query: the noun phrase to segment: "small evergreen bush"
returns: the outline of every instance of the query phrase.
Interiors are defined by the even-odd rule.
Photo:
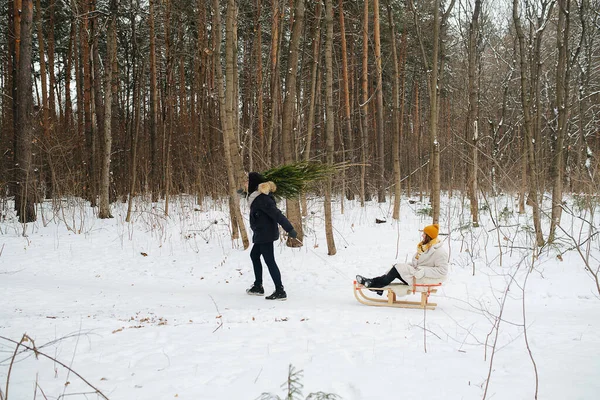
[[[270,393],[262,393],[258,400],[302,400],[302,393],[303,385],[301,381],[303,377],[303,370],[296,370],[290,363],[288,373],[288,379],[280,386],[288,393],[282,398],[277,395]],[[304,400],[335,400],[342,399],[338,395],[319,391],[319,392],[310,393]]]

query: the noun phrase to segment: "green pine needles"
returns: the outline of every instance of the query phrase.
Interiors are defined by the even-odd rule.
[[[278,166],[261,173],[265,180],[274,182],[277,188],[275,196],[288,199],[298,197],[300,193],[304,192],[309,185],[314,182],[325,179],[339,170],[346,167],[342,164],[330,165],[317,162],[299,162],[292,164]]]
[[[288,370],[288,379],[280,386],[286,392],[283,398],[272,393],[264,393],[256,400],[302,400],[303,396],[302,392],[303,386],[302,382],[303,376],[303,370],[296,370],[291,363]],[[339,400],[342,398],[335,394],[322,392],[318,392],[310,393],[304,400]]]

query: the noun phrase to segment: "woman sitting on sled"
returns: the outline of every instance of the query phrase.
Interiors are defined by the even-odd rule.
[[[414,278],[418,280],[423,278],[442,279],[447,275],[448,267],[448,255],[438,239],[439,227],[438,223],[424,227],[423,231],[422,240],[417,246],[417,251],[410,263],[401,263],[395,264],[386,274],[370,279],[357,274],[356,278],[356,282],[368,288],[383,288],[391,283],[395,279],[399,279],[404,285],[411,285]],[[376,290],[377,294],[381,295],[384,291]]]

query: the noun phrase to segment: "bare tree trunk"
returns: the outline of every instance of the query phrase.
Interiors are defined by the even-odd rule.
[[[429,128],[430,132],[431,164],[431,180],[432,186],[431,199],[433,219],[433,223],[439,223],[440,203],[440,173],[439,168],[440,164],[439,151],[438,131],[439,105],[438,101],[439,89],[438,75],[440,28],[439,22],[440,18],[439,14],[440,4],[440,0],[434,0],[433,45],[432,68],[429,83],[430,105],[430,123]]]
[[[539,104],[539,66],[541,37],[545,26],[545,20],[551,13],[554,4],[553,0],[543,1],[541,15],[538,19],[535,29],[535,44],[531,46],[526,46],[518,8],[518,0],[513,0],[513,19],[518,39],[520,52],[521,94],[521,99],[525,123],[525,140],[528,151],[528,164],[530,173],[528,202],[532,205],[534,227],[536,235],[536,242],[539,247],[544,246],[544,240],[541,228],[541,215],[539,193],[539,184],[537,176],[536,158],[536,147],[540,144],[536,139],[539,123],[539,107],[536,108],[535,121],[531,113],[532,102]],[[527,56],[531,56],[532,64],[529,69],[530,73],[530,81],[528,86],[527,79]],[[526,94],[529,86],[529,96]]]
[[[74,17],[73,24],[77,24],[75,35],[73,39],[73,52],[75,75],[76,97],[79,105],[77,108],[77,136],[85,138],[85,114],[84,112],[86,108],[85,97],[85,87],[82,60],[82,49],[84,45],[82,41],[78,47],[77,37],[81,36],[80,28],[83,26]],[[85,159],[84,155],[81,159]],[[85,170],[84,175],[85,177]]]
[[[239,84],[238,57],[237,50],[238,46],[237,23],[237,6],[234,1],[234,11],[233,18],[230,22],[232,25],[230,30],[232,33],[231,40],[232,45],[225,50],[232,52],[228,57],[226,63],[227,85],[227,90],[231,89],[231,96],[226,96],[227,111],[231,113],[229,120],[231,125],[232,133],[229,137],[229,142],[231,150],[232,163],[234,168],[235,188],[239,188],[243,186],[246,179],[246,176],[244,171],[242,157],[240,149],[242,148],[239,137],[239,106]]]
[[[5,60],[6,64],[6,78],[0,94],[3,98],[2,105],[2,124],[0,128],[5,128],[6,138],[6,149],[10,150],[12,146],[13,153],[10,161],[11,165],[3,171],[2,177],[9,182],[8,187],[8,195],[15,195],[16,191],[17,172],[13,170],[9,171],[16,162],[16,122],[15,118],[17,114],[16,105],[16,76],[18,63],[17,60],[17,50],[19,43],[16,39],[20,34],[19,27],[16,20],[21,18],[14,15],[18,5],[14,4],[20,0],[8,0],[7,7],[8,14],[6,31],[7,45],[8,53]]]
[[[286,95],[284,100],[282,118],[282,130],[283,152],[284,164],[290,164],[295,161],[293,125],[294,115],[294,106],[296,102],[296,78],[298,69],[299,49],[304,20],[304,0],[296,0],[293,25],[289,48],[288,64],[286,80]],[[288,218],[298,233],[298,240],[295,240],[290,237],[287,241],[287,246],[292,247],[298,247],[303,239],[302,218],[301,219],[299,199],[286,199],[286,213]]]
[[[102,162],[101,157],[102,147],[105,143],[99,139],[104,136],[104,128],[105,117],[102,92],[103,80],[101,77],[100,67],[101,63],[99,53],[100,18],[100,14],[97,11],[97,0],[91,0],[91,12],[94,16],[91,21],[91,39],[93,44],[91,49],[92,65],[92,75],[91,79],[92,85],[91,89],[92,109],[92,155],[94,159],[93,187],[94,199],[94,205],[99,195],[99,188],[101,176]],[[98,169],[97,163],[100,163],[100,169]]]
[[[194,64],[194,80],[192,85],[194,89],[192,97],[196,102],[195,107],[191,114],[192,120],[192,125],[197,132],[196,139],[197,156],[196,169],[196,189],[197,203],[202,204],[203,198],[206,191],[202,177],[205,162],[204,162],[206,151],[203,142],[206,131],[204,127],[205,118],[206,88],[205,81],[208,61],[205,50],[206,46],[206,35],[205,30],[206,10],[203,0],[197,0],[197,35],[196,52]]]
[[[166,86],[162,92],[164,98],[163,102],[164,106],[163,131],[163,164],[162,169],[164,172],[164,177],[163,181],[165,201],[165,216],[169,216],[169,207],[172,177],[171,174],[171,148],[174,119],[174,114],[175,100],[174,102],[175,81],[174,77],[175,73],[175,56],[172,44],[171,29],[172,22],[171,17],[171,2],[165,2],[164,30],[164,50],[166,62],[166,67],[165,80]]]
[[[379,175],[377,184],[378,186],[378,202],[382,203],[386,201],[385,184],[385,166],[384,131],[384,117],[383,94],[383,76],[381,54],[380,24],[379,13],[379,0],[373,0],[374,18],[374,46],[376,66],[377,81],[376,96],[377,124],[377,155]]]
[[[133,199],[135,194],[137,181],[137,155],[141,116],[141,110],[140,103],[142,82],[144,82],[145,72],[145,65],[142,61],[141,73],[138,73],[138,57],[136,23],[136,13],[132,11],[131,12],[132,46],[133,84],[133,105],[134,111],[133,120],[134,128],[133,126],[131,149],[131,171],[129,193],[127,213],[126,218],[126,222],[130,222],[131,218]]]
[[[56,110],[56,106],[58,103],[59,107],[61,120],[64,120],[62,109],[61,102],[55,100],[55,90],[58,94],[58,87],[56,83],[55,59],[54,61],[55,53],[54,22],[54,16],[55,0],[49,0],[49,5],[48,9],[49,13],[48,30],[48,61],[49,83],[49,106],[51,122],[54,123],[57,119]]]
[[[368,84],[368,73],[369,25],[369,0],[364,0],[363,27],[363,32],[362,77],[362,93],[361,116],[361,167],[360,190],[361,207],[364,207],[366,198],[366,190],[365,186],[366,174],[367,155],[369,154],[368,139],[367,139],[369,111],[368,106],[369,101]]]
[[[80,29],[81,55],[81,59],[83,74],[83,125],[86,145],[87,157],[87,180],[84,192],[92,207],[96,207],[95,178],[95,163],[93,137],[92,87],[91,51],[90,49],[91,37],[89,36],[90,26],[90,10],[88,0],[81,0],[82,15]]]
[[[548,241],[552,243],[555,237],[556,226],[560,225],[562,210],[563,182],[564,170],[564,151],[563,147],[567,129],[567,120],[569,109],[569,85],[571,65],[569,58],[570,13],[571,13],[570,0],[558,0],[559,7],[558,14],[557,38],[558,58],[556,73],[556,107],[558,114],[556,130],[556,140],[554,152],[554,157],[552,169],[553,186],[552,195],[552,210],[550,230]]]
[[[404,136],[405,103],[406,103],[405,95],[406,89],[406,70],[407,48],[408,43],[406,30],[404,28],[401,38],[401,52],[400,56],[401,62],[400,61],[401,75],[401,88],[400,86],[401,99],[400,100],[401,104],[399,122],[399,153],[400,151],[400,146],[403,146]],[[399,190],[401,196],[401,173],[402,171],[399,165],[398,174],[399,178],[400,176],[400,181],[398,181],[400,186]],[[409,170],[408,166],[405,170]],[[399,160],[401,165],[400,158]]]
[[[386,2],[390,31],[392,48],[394,71],[393,100],[393,117],[392,152],[394,184],[394,197],[393,214],[392,218],[398,220],[400,216],[401,188],[400,153],[401,120],[400,111],[400,73],[400,69],[395,36],[396,34],[392,10],[388,0]],[[404,74],[402,74],[402,81],[404,78]]]
[[[227,168],[228,186],[230,205],[230,210],[233,218],[232,222],[232,226],[238,228],[242,238],[244,249],[249,248],[249,242],[239,205],[239,199],[236,193],[236,182],[233,159],[230,145],[231,137],[234,133],[233,116],[233,107],[238,105],[233,99],[234,90],[233,85],[233,75],[234,51],[233,46],[235,45],[233,29],[234,29],[234,20],[236,16],[236,7],[235,0],[228,0],[227,6],[226,23],[226,77],[227,91],[224,87],[222,69],[220,60],[221,46],[221,20],[219,10],[219,0],[214,0],[214,6],[215,10],[213,28],[215,32],[215,38],[216,45],[214,54],[216,70],[216,84],[218,88],[220,102],[221,120],[223,135],[225,160]],[[238,231],[232,229],[232,239],[238,237]]]
[[[521,185],[520,189],[518,202],[519,206],[519,214],[525,214],[525,201],[527,190],[527,176],[528,154],[528,148],[525,140],[521,140],[521,157],[522,161],[521,166]],[[520,125],[518,129],[519,134],[516,136],[520,138]]]
[[[353,133],[351,121],[350,91],[349,86],[350,81],[348,71],[347,50],[345,24],[343,6],[343,0],[339,0],[339,4],[338,9],[340,21],[341,50],[342,56],[342,67],[343,77],[342,81],[344,104],[344,123],[343,127],[345,131],[343,134],[345,151],[344,155],[344,159],[354,163],[354,146]],[[349,200],[354,200],[354,191],[351,184],[346,184],[346,198]],[[346,181],[345,168],[342,172],[344,182]],[[348,171],[352,171],[354,167],[353,167]]]
[[[105,114],[104,131],[103,138],[101,176],[100,185],[99,218],[103,219],[112,218],[110,207],[109,193],[110,187],[110,168],[112,144],[112,125],[113,91],[112,87],[113,83],[113,63],[116,56],[116,34],[117,4],[117,0],[110,0],[110,14],[107,35],[107,53],[106,60],[104,64],[105,72]]]
[[[49,105],[48,100],[47,74],[46,65],[46,54],[44,41],[42,17],[43,12],[40,4],[40,0],[36,0],[35,9],[36,7],[36,19],[39,52],[40,78],[42,93],[41,105],[42,113],[42,122],[43,140],[46,141],[50,138],[50,126],[51,126]],[[48,159],[50,156],[49,152],[42,152],[43,161],[43,165],[41,169],[41,175],[40,179],[45,181],[45,194],[48,198],[52,198],[52,191],[53,182],[51,169],[49,165]]]
[[[279,61],[280,55],[279,46],[280,34],[279,32],[281,20],[281,11],[280,0],[272,0],[272,9],[273,15],[271,37],[272,35],[271,48],[271,67],[270,88],[271,92],[270,97],[271,112],[269,122],[268,133],[266,147],[266,164],[270,166],[277,157],[273,143],[275,135],[279,113],[279,102],[280,98],[279,85]]]
[[[325,51],[325,61],[326,67],[325,71],[326,77],[326,157],[328,164],[333,164],[334,138],[334,115],[333,92],[333,64],[332,60],[333,44],[333,11],[332,0],[325,0],[325,18],[326,28]],[[333,235],[331,202],[332,200],[332,179],[330,175],[326,182],[324,206],[325,218],[325,226],[328,251],[328,255],[335,255],[337,252]]]
[[[155,13],[154,4],[156,0],[149,0],[149,17],[150,39],[150,107],[149,114],[150,124],[150,182],[152,202],[158,201],[161,188],[159,165],[157,160],[158,150],[158,136],[157,132],[158,118],[158,89],[156,59],[156,42],[155,19]]]
[[[71,20],[71,28],[68,47],[66,64],[64,73],[65,79],[65,125],[70,132],[73,127],[73,111],[71,93],[71,74],[73,67],[73,60],[76,60],[76,53],[75,49],[76,45],[76,24],[75,20]],[[80,99],[79,95],[76,99]]]
[[[423,181],[422,154],[421,131],[421,114],[419,82],[415,82],[415,103],[414,105],[415,109],[414,122],[415,132],[413,132],[414,149],[414,153],[416,156],[416,161],[415,167],[418,168],[418,179],[415,179],[415,185],[417,186],[419,194],[419,199],[422,203],[423,199]]]
[[[262,44],[261,10],[261,0],[256,0],[256,25],[255,29],[256,45],[256,75],[257,83],[256,81],[257,93],[257,122],[259,143],[258,147],[261,158],[261,165],[265,167],[264,158],[265,143],[264,126],[264,101],[263,94],[262,51]],[[252,163],[249,169],[254,170],[254,163]]]
[[[44,136],[44,138],[48,138],[49,134],[49,126],[50,124],[49,119],[48,96],[47,79],[44,38],[42,27],[42,9],[40,4],[40,0],[36,0],[35,9],[36,7],[36,19],[39,53],[40,77],[42,96],[42,125]]]
[[[19,29],[20,41],[17,45],[18,53],[18,61],[15,84],[17,93],[15,122],[16,152],[15,156],[17,176],[15,202],[15,207],[20,223],[26,223],[36,221],[34,202],[34,189],[32,171],[32,143],[34,127],[33,120],[32,78],[33,74],[31,61],[32,45],[33,5],[32,0],[23,0],[20,6],[20,14]]]
[[[440,4],[440,0],[434,0],[433,41],[433,49],[431,73],[429,82],[430,106],[430,122],[429,126],[431,157],[431,161],[430,165],[432,190],[431,191],[431,200],[433,219],[433,223],[439,223],[440,205],[440,159],[438,133],[439,103],[438,104],[439,86],[438,76],[440,29],[440,18],[439,14]]]
[[[431,61],[430,65],[426,54],[416,9],[412,0],[410,2],[414,16],[414,20],[417,27],[417,34],[425,67],[426,71],[429,71],[428,87],[430,104],[430,115],[429,126],[431,157],[431,161],[429,165],[431,181],[431,200],[433,219],[433,223],[439,223],[441,187],[440,172],[440,148],[438,134],[439,104],[438,100],[441,82],[439,78],[443,64],[443,57],[440,62],[440,48],[443,48],[440,31],[448,17],[456,0],[452,0],[445,12],[440,17],[440,0],[435,0],[433,4],[434,9],[433,24],[433,47]]]
[[[477,45],[479,34],[479,18],[482,0],[476,0],[469,28],[468,43],[468,81],[469,101],[466,127],[467,137],[467,143],[470,144],[471,159],[467,166],[467,192],[470,202],[470,207],[473,227],[479,227],[478,212],[478,125],[478,108],[477,101],[479,88],[475,74],[478,56],[477,51]]]
[[[321,3],[320,1],[316,3],[315,14],[315,23],[312,37],[313,41],[313,57],[311,69],[311,83],[310,102],[309,106],[307,127],[306,146],[304,152],[304,161],[309,161],[311,156],[311,148],[314,128],[315,114],[315,108],[317,96],[317,77],[319,73],[320,49],[321,32],[320,23],[322,11]],[[307,215],[306,193],[301,193],[302,211],[302,215],[305,216]]]

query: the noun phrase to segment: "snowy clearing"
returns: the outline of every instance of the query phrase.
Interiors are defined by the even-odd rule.
[[[449,279],[432,299],[439,307],[429,311],[365,306],[355,301],[351,286],[356,273],[372,277],[412,257],[423,226],[431,222],[424,204],[402,201],[400,222],[391,220],[391,204],[345,202],[342,216],[339,198],[334,204],[334,227],[337,255],[328,257],[324,231],[322,198],[309,201],[310,212],[304,222],[304,248],[287,248],[283,242],[275,242],[275,252],[289,300],[277,303],[244,293],[254,280],[248,251],[230,240],[226,202],[207,202],[201,206],[183,196],[172,202],[170,216],[165,218],[162,204],[137,203],[132,223],[125,223],[126,204],[113,204],[113,220],[96,220],[92,210],[81,202],[63,203],[64,209],[54,214],[50,203],[46,204],[36,223],[27,225],[25,237],[11,210],[0,226],[0,336],[19,342],[25,333],[33,340],[38,350],[69,366],[110,399],[257,399],[264,391],[283,396],[289,365],[302,371],[303,396],[320,391],[335,394],[344,399],[418,398],[447,399],[482,399],[490,375],[487,399],[533,399],[536,388],[535,371],[525,342],[523,311],[525,307],[526,334],[539,377],[539,399],[595,399],[600,391],[600,303],[598,290],[580,255],[566,234],[560,233],[556,245],[545,248],[531,270],[533,231],[528,216],[519,216],[512,197],[490,198],[491,217],[503,227],[496,229],[488,211],[482,211],[480,228],[469,228],[468,205],[455,198],[442,199],[441,236],[451,255]],[[0,339],[0,387],[4,395],[10,366],[8,399],[55,398],[102,398],[72,372],[21,347],[12,363],[16,344]],[[581,245],[589,233],[590,226],[565,212],[561,226]],[[600,239],[597,234],[580,248],[596,268],[600,257]],[[265,293],[270,294],[274,288],[265,266]],[[593,221],[588,213],[577,210],[577,216]],[[375,218],[388,222],[376,225]]]

